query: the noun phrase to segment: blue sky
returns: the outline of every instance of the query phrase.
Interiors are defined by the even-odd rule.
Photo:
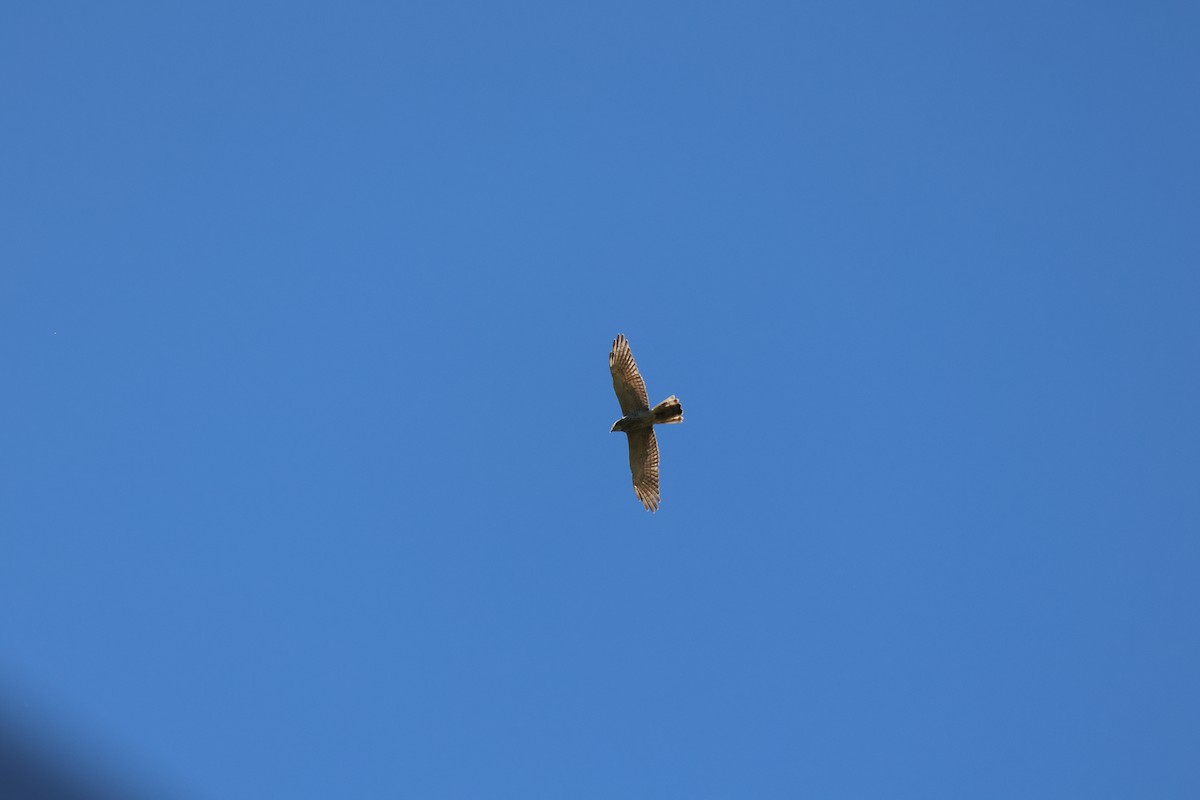
[[[219,798],[438,797],[1196,797],[1200,722],[1200,376],[1200,117],[1196,6],[1183,3],[480,4],[400,3],[9,4],[0,15],[0,300],[0,701],[69,760],[87,758],[186,796]],[[650,516],[633,496],[606,355],[616,333],[628,335],[654,401],[679,394],[688,420],[661,432],[663,507]]]

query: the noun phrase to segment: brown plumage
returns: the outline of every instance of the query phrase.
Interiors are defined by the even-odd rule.
[[[644,383],[625,337],[619,334],[614,341],[609,358],[613,384],[623,415],[612,427],[613,432],[626,432],[628,441],[630,466],[635,494],[647,510],[655,512],[660,502],[659,477],[659,452],[653,425],[678,423],[684,421],[680,401],[673,395],[651,409]]]

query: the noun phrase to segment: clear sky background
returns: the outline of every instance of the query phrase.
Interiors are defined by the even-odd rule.
[[[0,25],[0,685],[4,706],[70,753],[99,753],[127,775],[200,798],[464,797],[1186,798],[1200,796],[1200,56],[1195,3],[220,3],[44,3],[5,3]],[[654,401],[678,394],[687,422],[661,431],[663,507],[652,516],[634,498],[606,358],[615,334],[628,335]]]

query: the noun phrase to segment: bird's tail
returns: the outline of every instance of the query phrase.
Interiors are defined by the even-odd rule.
[[[666,424],[679,423],[683,421],[683,412],[680,402],[676,396],[671,396],[654,407],[652,411],[654,424]]]

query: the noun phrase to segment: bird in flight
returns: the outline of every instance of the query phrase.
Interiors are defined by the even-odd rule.
[[[618,335],[613,343],[609,359],[614,388],[623,416],[612,427],[611,432],[623,432],[627,434],[630,466],[635,494],[647,510],[654,512],[660,503],[659,479],[659,452],[653,425],[679,423],[683,421],[682,407],[677,397],[672,396],[650,409],[645,384],[632,355],[629,344],[624,335]]]

